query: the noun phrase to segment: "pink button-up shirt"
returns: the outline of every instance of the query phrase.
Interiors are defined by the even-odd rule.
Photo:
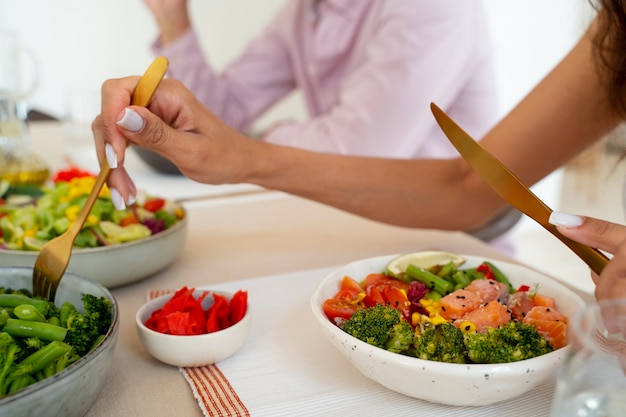
[[[261,35],[219,75],[207,62],[194,32],[190,31],[175,43],[164,47],[154,44],[153,51],[170,59],[169,76],[180,80],[209,108],[231,126],[244,132],[268,108],[297,88],[302,92],[310,117],[307,121],[279,125],[262,138],[269,142],[331,153],[402,158],[434,157],[443,158],[457,155],[438,127],[430,111],[429,102],[434,102],[478,139],[496,122],[497,113],[495,82],[487,22],[480,2],[447,0],[324,0],[314,9],[311,0],[291,0],[286,3]]]

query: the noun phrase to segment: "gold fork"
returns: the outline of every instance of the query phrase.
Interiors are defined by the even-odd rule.
[[[74,242],[78,234],[82,228],[111,171],[110,167],[105,159],[102,164],[100,172],[90,193],[77,218],[67,231],[46,243],[41,250],[35,262],[33,273],[33,295],[44,297],[54,302],[57,288],[69,263]],[[131,104],[141,106],[147,106],[153,94],[166,72],[168,65],[167,58],[159,57],[153,61],[139,81],[131,97]]]

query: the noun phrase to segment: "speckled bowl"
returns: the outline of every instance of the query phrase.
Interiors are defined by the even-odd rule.
[[[346,275],[361,281],[368,273],[384,271],[386,264],[397,255],[365,259],[349,264],[329,274],[320,284],[312,296],[310,301],[313,313],[324,335],[345,357],[354,366],[365,376],[396,392],[412,397],[442,404],[464,406],[480,406],[507,400],[521,395],[537,386],[556,373],[567,351],[566,347],[538,357],[522,361],[502,364],[454,364],[423,360],[386,351],[363,342],[344,332],[328,320],[322,309],[323,301],[334,296],[340,286],[341,280]],[[547,276],[522,266],[484,258],[462,255],[467,261],[462,267],[475,267],[485,260],[490,261],[505,273],[515,286],[523,284],[531,285],[537,282],[541,293],[554,297],[559,311],[570,318],[585,302],[575,293]]]
[[[147,352],[157,359],[167,364],[180,367],[193,367],[210,365],[230,357],[242,346],[249,332],[251,324],[251,312],[248,304],[244,317],[240,321],[229,327],[219,331],[200,335],[186,336],[166,334],[152,330],[144,325],[153,312],[161,308],[172,298],[173,294],[168,294],[154,299],[146,303],[136,313],[136,328],[140,339]],[[215,302],[211,294],[217,293],[225,297],[229,302],[234,293],[219,291],[213,291],[209,289],[196,289],[193,297],[198,298],[202,292],[209,291],[210,295],[203,299],[202,306],[205,311]]]
[[[0,416],[73,417],[84,416],[96,399],[107,380],[107,374],[111,366],[113,350],[117,340],[119,325],[119,312],[117,303],[111,293],[104,287],[95,281],[66,272],[59,286],[55,300],[55,304],[60,306],[64,301],[69,301],[78,307],[82,307],[81,294],[88,293],[100,297],[106,297],[113,301],[113,310],[112,325],[102,342],[92,351],[64,370],[52,376],[5,397],[0,399]],[[0,287],[32,289],[32,267],[0,267]]]

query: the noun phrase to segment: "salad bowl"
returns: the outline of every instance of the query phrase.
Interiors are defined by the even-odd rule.
[[[176,259],[183,247],[187,231],[187,217],[186,215],[170,228],[151,236],[138,240],[114,245],[91,248],[74,248],[66,271],[81,276],[87,276],[108,288],[128,284],[145,278],[167,267]],[[0,266],[26,266],[32,268],[39,252],[35,251],[4,250],[0,249]]]
[[[185,209],[175,201],[139,193],[135,204],[123,210],[116,210],[111,200],[109,190],[105,188],[98,197],[87,221],[74,243],[67,271],[83,276],[87,276],[109,288],[130,283],[147,277],[165,268],[176,259],[184,244],[187,228],[187,214]],[[0,182],[0,266],[33,266],[43,245],[67,229],[80,209],[82,203],[91,190],[96,178],[85,172],[74,169],[57,172],[54,180],[44,186],[20,187],[14,188]]]
[[[493,364],[462,364],[446,363],[420,359],[391,352],[368,344],[346,333],[327,318],[322,307],[324,301],[335,296],[345,275],[361,282],[369,273],[383,273],[389,262],[399,255],[391,255],[364,259],[349,264],[332,272],[322,280],[310,299],[312,312],[323,334],[342,355],[366,377],[394,391],[415,398],[442,404],[460,406],[481,406],[508,400],[522,395],[555,376],[568,350],[567,346],[537,357],[516,362]],[[573,291],[551,278],[532,269],[516,264],[467,255],[459,255],[466,259],[463,267],[475,267],[488,260],[502,271],[516,288],[521,285],[538,285],[540,293],[554,298],[559,311],[569,318],[584,305],[584,301]]]

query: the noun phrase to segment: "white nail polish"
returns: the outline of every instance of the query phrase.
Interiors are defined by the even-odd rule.
[[[117,168],[118,164],[117,157],[113,148],[111,144],[109,143],[108,142],[105,146],[105,153],[108,164],[111,169],[113,169]]]
[[[114,188],[110,188],[110,193],[111,199],[114,205],[117,210],[123,210],[127,207],[126,206],[122,197],[120,193]]]
[[[549,219],[549,223],[556,226],[560,226],[570,228],[577,227],[583,224],[583,219],[579,216],[567,213],[555,211],[551,213]]]
[[[138,132],[142,129],[144,125],[144,121],[142,117],[137,113],[131,109],[126,108],[123,117],[116,123],[120,126],[130,131],[134,132]]]
[[[135,197],[133,195],[129,195],[127,201],[127,203],[126,203],[128,206],[133,205],[136,201]]]

